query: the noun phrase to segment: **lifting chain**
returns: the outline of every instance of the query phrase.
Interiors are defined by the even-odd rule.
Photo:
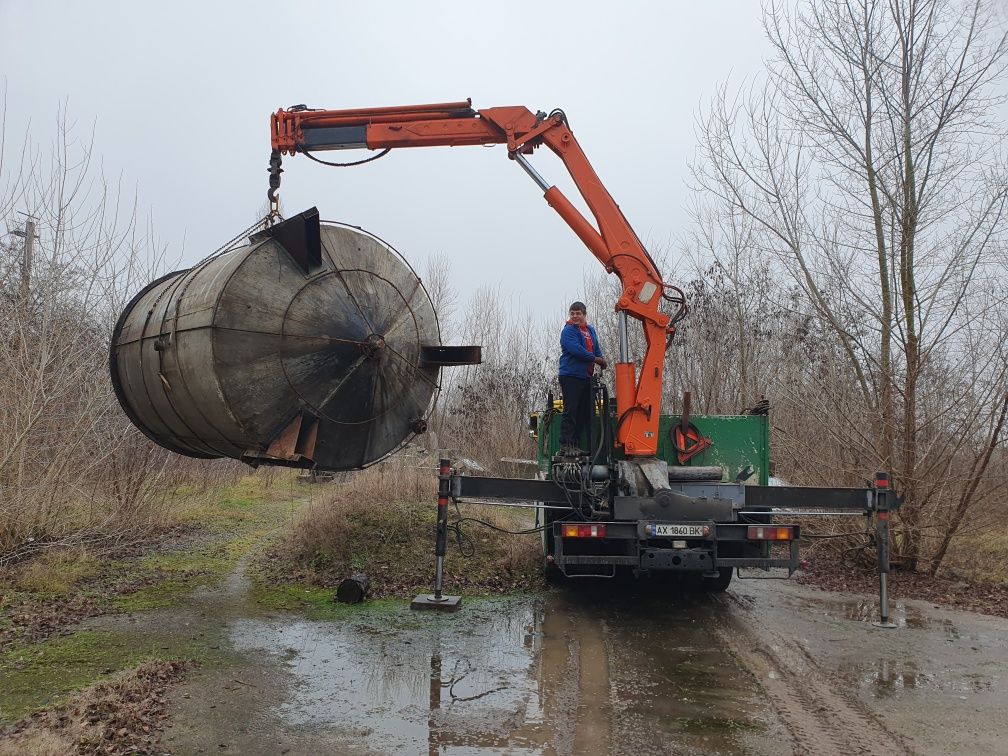
[[[277,195],[281,182],[281,175],[283,171],[281,166],[282,162],[281,154],[279,150],[272,150],[269,164],[269,188],[267,194],[269,204],[268,225],[272,225],[280,215],[279,210],[279,198]]]
[[[266,217],[265,221],[267,228],[282,219],[279,209],[279,198],[277,194],[281,184],[282,164],[282,157],[279,150],[274,149],[271,153],[268,170],[269,174],[269,188],[267,194],[269,205],[269,212]],[[304,104],[296,104],[287,108],[287,112],[302,112],[312,110]]]

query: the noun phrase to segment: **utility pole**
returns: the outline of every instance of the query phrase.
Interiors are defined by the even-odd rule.
[[[15,230],[11,233],[24,239],[22,262],[20,296],[21,301],[27,301],[30,294],[33,263],[34,242],[37,238],[35,220],[30,214],[26,218],[24,231]]]

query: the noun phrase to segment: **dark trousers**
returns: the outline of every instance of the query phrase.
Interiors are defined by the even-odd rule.
[[[581,378],[561,375],[559,379],[563,400],[564,408],[560,431],[560,443],[568,445],[580,445],[582,433],[589,428],[592,400],[590,382],[587,378]]]

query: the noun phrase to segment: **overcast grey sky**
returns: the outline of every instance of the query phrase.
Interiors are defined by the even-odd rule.
[[[761,32],[759,2],[561,2],[502,5],[471,2],[102,2],[0,0],[0,72],[6,77],[8,150],[15,149],[29,123],[35,140],[44,145],[52,138],[60,104],[65,101],[83,139],[95,128],[94,147],[107,175],[138,189],[161,238],[187,264],[200,259],[253,221],[265,200],[269,148],[268,115],[279,107],[299,103],[334,109],[472,99],[475,108],[522,104],[533,110],[563,107],[586,154],[640,236],[652,246],[672,243],[687,221],[687,161],[694,152],[694,114],[726,77],[738,82],[758,69],[768,48]],[[540,191],[499,147],[401,149],[372,164],[350,169],[326,168],[301,157],[287,158],[281,194],[288,215],[317,204],[323,217],[359,225],[393,243],[419,271],[430,253],[444,252],[454,264],[461,293],[487,283],[539,312],[562,313],[594,259],[543,199]],[[561,164],[549,151],[538,150],[532,161],[547,179],[573,194]],[[338,152],[334,159],[352,159],[367,153]]]

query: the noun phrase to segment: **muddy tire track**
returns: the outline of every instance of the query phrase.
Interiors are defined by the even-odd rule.
[[[550,742],[551,751],[559,756],[569,756],[573,751],[577,711],[580,701],[579,681],[580,677],[580,645],[577,640],[574,620],[572,616],[555,605],[544,613],[542,628],[543,642],[540,659],[542,680],[547,688],[555,691],[554,695],[542,702],[545,719],[550,722],[553,730]]]
[[[756,679],[792,735],[795,753],[813,753],[834,756],[861,754],[884,756],[895,753],[914,754],[903,738],[891,731],[858,699],[838,689],[837,684],[799,642],[782,634],[761,620],[744,599],[729,593],[723,599],[736,612],[727,617],[728,625],[717,627],[716,633],[724,645]]]
[[[579,671],[577,724],[574,733],[574,753],[589,753],[594,750],[601,753],[611,753],[611,711],[609,665],[609,657],[605,641],[603,623],[582,621],[575,625],[579,642]]]

